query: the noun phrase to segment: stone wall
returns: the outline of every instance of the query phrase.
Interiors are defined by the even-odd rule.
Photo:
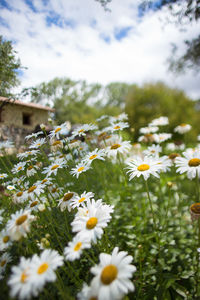
[[[13,104],[7,103],[9,104],[4,105],[1,113],[0,126],[0,140],[5,140],[9,139],[16,143],[17,148],[24,143],[24,137],[29,134],[35,131],[36,127],[42,123],[44,124],[48,124],[49,111],[20,105]],[[23,124],[24,120],[27,123],[31,124]]]

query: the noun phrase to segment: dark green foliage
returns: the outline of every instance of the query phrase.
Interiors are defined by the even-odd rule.
[[[20,60],[16,58],[16,52],[13,48],[12,43],[11,41],[5,41],[1,35],[0,37],[0,96],[9,97],[13,96],[13,93],[11,92],[12,88],[17,86],[19,83],[18,75],[18,71],[22,68]]]

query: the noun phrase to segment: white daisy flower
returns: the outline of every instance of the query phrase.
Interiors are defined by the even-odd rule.
[[[159,128],[155,126],[149,127],[151,126],[147,127],[144,127],[140,128],[139,132],[142,134],[148,134],[157,132]]]
[[[113,117],[112,115],[110,118],[110,122],[112,123],[120,121],[124,121],[128,120],[128,115],[125,113],[121,113],[120,115]]]
[[[58,151],[58,150],[63,148],[63,144],[62,140],[54,140],[56,141],[52,141],[51,144],[51,148],[53,152]]]
[[[0,180],[7,178],[9,176],[5,173],[1,173],[0,176]]]
[[[118,122],[116,123],[111,123],[111,125],[109,127],[105,128],[105,131],[111,131],[112,133],[116,131],[123,130],[124,128],[128,128],[129,126],[130,125],[126,122]]]
[[[152,143],[155,142],[154,135],[154,134],[149,133],[144,135],[143,135],[138,138],[138,142],[150,143],[148,142]]]
[[[12,173],[16,174],[17,173],[23,170],[24,170],[24,168],[26,164],[26,162],[20,162],[16,164],[12,170]]]
[[[86,237],[82,238],[79,236],[75,236],[71,242],[69,242],[68,246],[64,248],[64,252],[65,258],[66,260],[73,261],[80,258],[80,257],[82,253],[83,249],[89,248],[91,247],[90,240],[90,239]]]
[[[91,168],[89,165],[84,162],[80,162],[80,163],[76,165],[76,167],[71,169],[70,174],[73,174],[71,175],[76,176],[77,179],[81,173],[85,172]]]
[[[9,235],[8,234],[8,233],[6,229],[3,229],[0,233],[0,251],[3,251],[9,247],[12,243],[12,242]]]
[[[116,136],[112,141],[110,145],[105,149],[108,157],[112,157],[116,158],[117,154],[122,154],[126,153],[130,151],[131,147],[130,141],[122,141],[121,136],[120,138],[116,138]]]
[[[105,160],[104,158],[105,154],[105,150],[96,148],[96,149],[86,155],[85,159],[82,160],[89,164],[91,164],[95,159],[104,160]]]
[[[84,124],[79,126],[74,130],[73,130],[72,135],[73,137],[80,136],[78,137],[85,136],[88,131],[95,130],[97,129],[97,126],[93,124]]]
[[[157,160],[156,165],[157,163],[160,169],[160,172],[165,172],[170,171],[171,165],[172,167],[172,162],[169,158],[168,156],[163,156],[159,157],[156,157]]]
[[[13,196],[13,203],[17,204],[18,203],[22,203],[26,201],[28,196],[27,193],[27,191],[24,191],[20,190],[16,192]]]
[[[159,172],[161,168],[160,164],[159,166],[159,161],[150,157],[146,157],[142,158],[138,156],[131,160],[127,165],[129,166],[126,168],[130,170],[126,173],[130,173],[129,180],[133,179],[134,177],[138,177],[143,176],[146,181],[148,179],[150,175],[152,175],[156,177],[159,177]]]
[[[26,237],[27,234],[30,230],[30,223],[36,218],[32,215],[31,215],[29,210],[24,210],[22,209],[11,215],[11,219],[7,222],[7,226],[6,227],[8,234],[11,238],[11,240],[15,240],[17,241],[21,239],[22,237]]]
[[[14,190],[15,190],[15,186],[11,185],[8,185],[6,188],[11,191]]]
[[[90,199],[94,197],[94,193],[90,192],[86,192],[85,190],[85,192],[80,195],[82,196],[77,195],[74,197],[73,197],[71,202],[70,205],[73,209],[77,207],[77,208],[83,204],[83,202],[87,202]]]
[[[110,221],[111,217],[110,215],[106,215],[104,211],[100,208],[96,208],[89,200],[87,204],[88,213],[86,216],[82,216],[80,217],[76,216],[74,220],[71,225],[72,225],[72,231],[78,233],[78,236],[84,237],[88,237],[89,239],[95,243],[97,242],[97,239],[101,238],[101,237],[103,233],[103,228],[107,227],[107,223]]]
[[[169,122],[168,117],[162,116],[160,117],[155,119],[151,121],[152,122],[148,125],[151,126],[164,126],[169,124]]]
[[[64,211],[67,207],[68,211],[71,211],[72,204],[73,198],[74,200],[77,194],[73,192],[67,191],[69,192],[65,193],[63,197],[59,200],[57,201],[59,201],[58,206],[60,207],[61,211]]]
[[[62,123],[64,124],[59,125],[54,128],[54,130],[50,131],[49,137],[52,139],[54,138],[59,139],[60,135],[64,135],[68,134],[69,130],[68,125],[66,123]]]
[[[32,176],[37,173],[37,170],[35,169],[38,169],[37,165],[32,166],[34,165],[29,165],[26,171],[27,178],[28,177]]]
[[[44,168],[42,172],[43,174],[47,174],[47,177],[51,176],[52,174],[55,175],[57,174],[58,169],[63,168],[65,166],[66,162],[61,158],[62,159],[57,159],[53,162],[55,163],[53,163],[47,167]]]
[[[184,134],[191,130],[192,126],[191,128],[191,125],[183,123],[174,128],[174,132],[176,132],[180,134]]]
[[[91,283],[91,288],[96,291],[98,291],[98,300],[109,300],[122,299],[124,295],[130,291],[134,291],[135,288],[131,280],[130,280],[133,274],[136,270],[136,267],[133,265],[131,265],[132,260],[132,256],[127,255],[127,252],[123,251],[119,251],[118,247],[115,247],[111,255],[104,253],[100,253],[100,261],[99,265],[97,265],[91,268],[91,273],[95,275]]]
[[[30,279],[35,290],[35,295],[38,295],[39,293],[42,289],[46,282],[51,282],[56,281],[56,275],[54,271],[59,267],[63,265],[63,256],[59,255],[59,254],[56,250],[46,249],[41,253],[41,255],[40,256],[36,255],[36,254],[32,257],[30,265],[29,273],[30,275]]]
[[[28,188],[27,192],[26,190],[27,194],[27,199],[30,198],[30,199],[34,199],[36,195],[37,196],[39,197],[41,193],[45,192],[44,191],[44,187],[40,185],[36,185],[36,182],[35,184]]]
[[[2,274],[5,270],[7,265],[11,260],[12,262],[12,257],[9,255],[11,254],[5,253],[0,257],[0,274]]]
[[[154,140],[156,143],[160,143],[164,142],[172,137],[172,134],[168,133],[161,133],[157,134],[154,134],[153,136]]]
[[[26,136],[25,139],[25,140],[29,140],[29,139],[38,137],[38,136],[43,134],[43,131],[39,131],[35,133],[33,133],[31,134]]]
[[[185,173],[186,171],[188,179],[194,179],[197,175],[199,179],[200,177],[200,152],[198,151],[196,152],[183,152],[183,156],[185,157],[178,157],[175,159],[175,163],[177,168],[177,172],[181,174]]]
[[[27,259],[23,257],[21,257],[20,262],[18,266],[13,266],[11,270],[13,272],[12,273],[8,281],[8,285],[9,285],[11,289],[10,292],[11,297],[17,297],[17,295],[19,299],[30,299],[31,296],[36,296],[35,289],[33,288],[33,284],[30,277],[29,271],[30,269],[31,259]]]
[[[159,156],[159,154],[162,150],[162,147],[160,145],[156,145],[154,144],[150,146],[145,150],[144,149],[143,154],[146,156]]]
[[[39,148],[46,143],[46,138],[41,138],[39,139],[35,140],[37,141],[32,142],[32,144],[28,147],[31,149],[35,149]]]
[[[80,146],[81,142],[80,140],[76,139],[72,138],[74,139],[70,139],[69,137],[68,142],[68,143],[65,148],[66,148],[67,151],[69,147],[70,151],[71,150],[75,148],[78,148]]]

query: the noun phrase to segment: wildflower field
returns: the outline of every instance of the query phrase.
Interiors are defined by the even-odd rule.
[[[163,117],[153,120],[147,127],[141,128],[138,142],[134,144],[127,139],[127,115],[123,113],[116,118],[105,116],[98,119],[95,124],[85,124],[76,128],[70,135],[66,136],[66,123],[56,127],[47,135],[45,126],[41,125],[41,131],[26,137],[26,150],[15,157],[7,155],[7,148],[13,145],[9,142],[1,142],[0,175],[2,190],[0,202],[0,253],[0,277],[1,299],[76,299],[81,300],[150,299],[200,299],[200,201],[199,197],[200,159],[200,146],[197,139],[196,145],[176,145],[173,141],[174,131],[184,138],[191,127],[188,123],[176,127],[173,132],[167,132],[169,118]]]

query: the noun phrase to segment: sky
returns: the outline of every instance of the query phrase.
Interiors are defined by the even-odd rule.
[[[138,0],[113,0],[108,6],[110,12],[104,10],[99,3],[94,0],[0,0],[0,33],[6,40],[11,40],[22,65],[27,68],[19,72],[21,83],[20,88],[34,86],[42,82],[47,82],[56,77],[68,77],[73,80],[85,80],[89,83],[99,83],[105,85],[111,82],[124,82],[141,85],[145,83],[163,81],[171,87],[183,89],[187,95],[194,99],[200,98],[200,74],[194,74],[191,70],[179,76],[168,72],[167,58],[170,56],[172,43],[178,44],[180,55],[184,50],[183,40],[197,36],[200,30],[200,23],[187,26],[187,30],[182,30],[173,24],[164,24],[168,13],[165,9],[156,12],[150,10],[143,17],[138,10]]]

